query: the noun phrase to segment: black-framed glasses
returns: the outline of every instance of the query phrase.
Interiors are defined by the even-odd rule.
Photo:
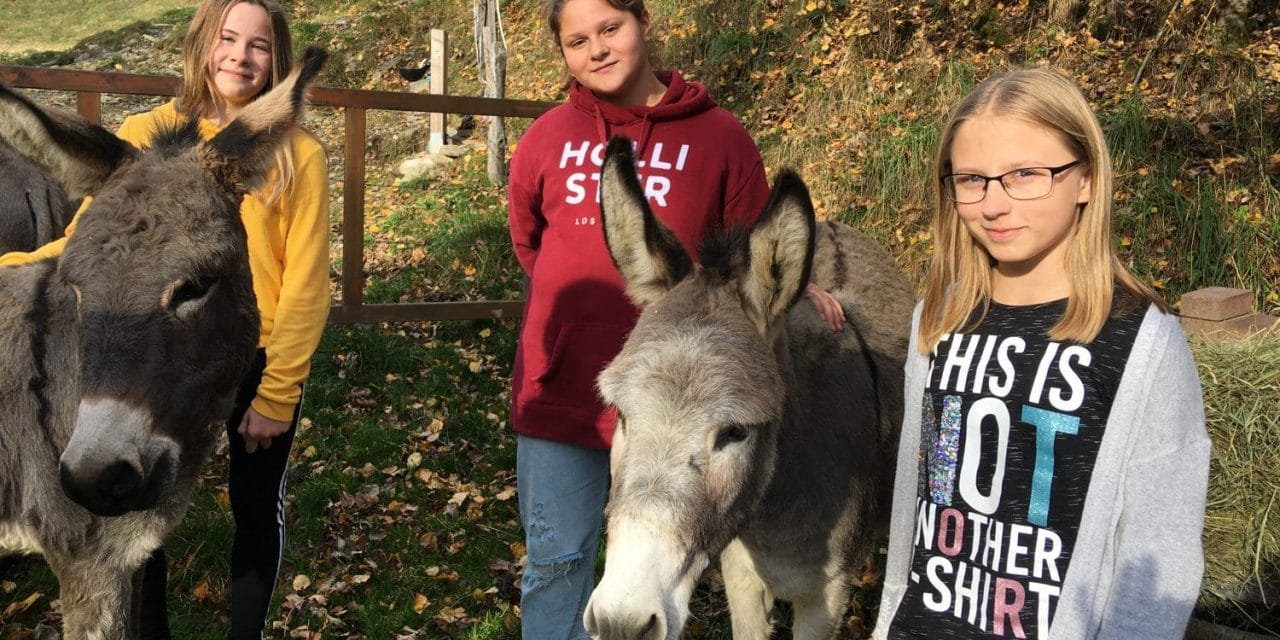
[[[942,178],[944,192],[957,204],[971,204],[980,202],[985,198],[990,181],[998,181],[1002,186],[1009,197],[1016,200],[1034,200],[1048,197],[1052,192],[1057,175],[1083,162],[1082,160],[1076,160],[1057,167],[1028,167],[1015,169],[997,176],[985,176],[977,174],[955,173],[947,175]]]

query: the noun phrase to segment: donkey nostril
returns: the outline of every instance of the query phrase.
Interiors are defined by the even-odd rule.
[[[109,466],[102,475],[102,486],[106,487],[107,498],[116,499],[122,499],[135,494],[140,488],[142,479],[140,474],[128,462],[118,461]]]
[[[638,638],[651,639],[651,638],[655,639],[661,637],[655,633],[659,631],[659,618],[657,614],[652,614],[643,629],[641,629]]]
[[[64,490],[70,496],[74,495],[76,487],[71,470],[65,462],[60,462],[59,467],[59,480]]]

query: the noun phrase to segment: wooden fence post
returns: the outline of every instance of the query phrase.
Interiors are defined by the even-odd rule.
[[[366,127],[367,123],[365,109],[348,105],[345,109],[345,144],[344,155],[342,305],[349,312],[357,312],[363,304],[364,273],[363,268],[365,179],[366,175],[365,158],[367,147]]]
[[[76,92],[77,111],[83,117],[95,123],[101,123],[101,94],[96,92],[82,91]]]
[[[475,10],[477,33],[478,64],[481,69],[485,83],[484,97],[501,99],[505,97],[505,71],[507,55],[501,23],[500,7],[497,0],[476,0]],[[491,116],[489,120],[487,143],[488,149],[488,174],[491,184],[498,186],[506,186],[508,173],[505,155],[507,143],[504,119],[500,116]]]
[[[448,38],[446,32],[441,29],[431,29],[430,67],[430,86],[429,93],[437,95],[447,95]],[[429,118],[430,134],[428,145],[428,151],[433,153],[438,151],[444,144],[447,133],[446,128],[446,113],[432,113]]]

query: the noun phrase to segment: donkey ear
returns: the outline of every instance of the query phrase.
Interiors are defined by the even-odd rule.
[[[5,85],[0,84],[0,137],[21,154],[46,171],[60,183],[73,201],[95,192],[108,177],[137,157],[139,151],[106,129],[79,116],[40,107]]]
[[[237,117],[220,132],[201,147],[200,153],[203,164],[225,188],[234,192],[245,192],[262,185],[272,167],[275,150],[289,137],[305,106],[307,89],[317,76],[328,56],[324,49],[314,46],[307,49],[300,64],[296,66],[286,78],[268,92],[246,106]]]
[[[635,171],[631,140],[618,135],[609,141],[601,173],[601,212],[606,242],[612,259],[626,284],[628,296],[640,307],[655,301],[687,276],[692,270],[692,259],[673,232],[653,214],[641,188]]]
[[[768,204],[752,229],[749,240],[749,268],[740,281],[740,287],[747,315],[763,334],[788,311],[801,294],[809,281],[814,249],[815,214],[808,190],[797,174],[785,169],[776,179]]]

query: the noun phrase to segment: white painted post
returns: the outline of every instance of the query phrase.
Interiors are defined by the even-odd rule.
[[[436,95],[447,95],[447,53],[448,43],[446,31],[440,29],[431,29],[430,67],[430,93]],[[444,145],[447,134],[446,127],[446,113],[432,113],[429,120],[430,128],[430,134],[427,151],[435,153]]]

